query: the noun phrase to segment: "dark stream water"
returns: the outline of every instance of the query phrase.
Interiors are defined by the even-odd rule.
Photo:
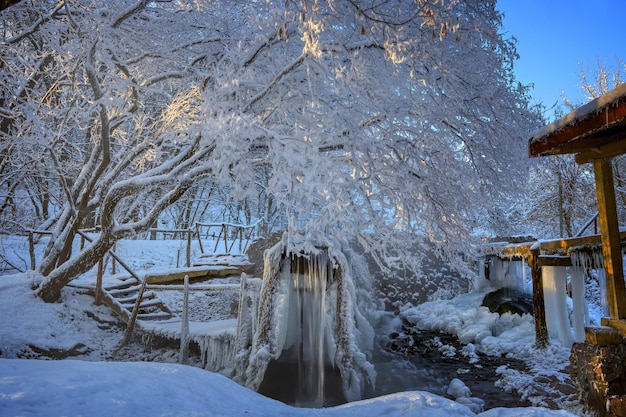
[[[398,392],[414,390],[424,391],[450,398],[446,393],[448,385],[452,379],[459,378],[472,392],[472,396],[485,400],[485,409],[500,407],[513,407],[528,406],[529,404],[520,400],[519,394],[507,393],[494,385],[499,378],[495,370],[502,365],[521,370],[526,368],[522,361],[506,358],[496,358],[477,353],[471,357],[461,354],[463,346],[455,336],[429,331],[416,330],[404,326],[395,321],[384,323],[377,329],[377,345],[372,360],[377,372],[376,387],[371,397]]]
[[[495,370],[502,365],[521,370],[526,367],[522,362],[507,358],[496,358],[477,353],[471,357],[461,354],[463,346],[454,336],[428,331],[419,331],[404,326],[396,319],[389,319],[382,321],[376,330],[377,334],[376,345],[371,361],[375,367],[377,375],[375,387],[366,394],[366,398],[407,391],[424,391],[450,398],[446,393],[447,388],[452,379],[459,378],[472,392],[472,396],[482,399],[485,403],[485,409],[500,407],[517,407],[531,405],[520,400],[519,396],[514,393],[507,393],[494,385],[499,378]],[[341,386],[341,377],[338,369],[327,363],[324,366],[321,386],[318,374],[301,363],[301,355],[294,351],[286,351],[279,360],[270,362],[259,392],[267,396],[294,406],[305,407],[327,407],[341,404],[346,402]],[[320,385],[322,392],[315,390]]]

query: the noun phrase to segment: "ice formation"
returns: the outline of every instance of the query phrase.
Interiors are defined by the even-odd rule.
[[[262,383],[270,362],[281,360],[293,362],[297,368],[297,372],[307,376],[298,381],[308,380],[311,385],[301,388],[312,396],[306,401],[308,406],[323,406],[327,369],[336,367],[340,373],[343,395],[347,401],[360,399],[366,386],[373,383],[374,375],[373,367],[367,360],[360,345],[373,334],[357,308],[350,266],[342,252],[321,249],[314,253],[302,254],[286,254],[286,244],[284,240],[266,252],[264,273],[257,310],[250,308],[248,312],[252,317],[251,321],[244,321],[250,329],[245,331],[252,336],[250,346],[239,345],[241,352],[249,352],[245,371],[240,376],[244,385],[257,391]]]
[[[584,328],[590,324],[590,316],[588,306],[585,297],[585,270],[580,267],[572,267],[570,271],[571,277],[571,287],[573,307],[573,317],[572,322],[574,333],[574,340],[577,342],[585,342],[585,332]]]
[[[546,318],[546,322],[549,336],[558,340],[565,346],[571,346],[574,342],[568,315],[566,286],[566,271],[564,267],[542,266],[542,274],[544,289],[544,295]]]
[[[485,404],[484,400],[475,397],[471,397],[472,394],[470,388],[466,386],[464,382],[457,378],[453,378],[447,388],[446,393],[454,398],[456,402],[460,403],[470,408],[473,412],[478,413],[483,412]]]

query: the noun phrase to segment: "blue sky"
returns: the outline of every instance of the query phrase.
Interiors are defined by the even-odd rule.
[[[517,38],[520,57],[516,65],[516,75],[518,80],[525,84],[534,83],[533,98],[538,102],[543,102],[548,108],[556,102],[562,103],[561,96],[563,92],[574,103],[581,103],[585,100],[580,88],[581,81],[579,76],[581,65],[590,76],[596,70],[598,58],[607,68],[615,68],[617,58],[626,61],[626,0],[498,0],[497,9],[504,13],[504,31],[510,36]]]

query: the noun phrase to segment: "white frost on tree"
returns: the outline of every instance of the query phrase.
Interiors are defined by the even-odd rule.
[[[117,239],[149,228],[164,210],[202,180],[221,186],[235,200],[247,199],[256,204],[268,196],[284,216],[289,233],[305,237],[290,240],[289,251],[298,252],[321,244],[331,247],[341,240],[358,241],[378,259],[389,263],[418,261],[411,240],[424,238],[449,253],[458,253],[503,194],[516,186],[528,132],[537,127],[537,118],[528,108],[527,88],[515,82],[512,71],[516,54],[514,44],[500,33],[501,17],[493,1],[452,0],[311,2],[303,1],[156,2],[119,0],[103,5],[92,0],[31,2],[26,0],[2,12],[4,22],[2,64],[2,170],[13,173],[30,160],[38,164],[32,177],[54,179],[46,186],[57,202],[48,215],[55,235],[38,270],[44,277],[39,294],[46,300],[58,299],[60,287],[91,267]],[[70,243],[78,230],[92,221],[96,212],[103,233],[79,254],[71,255]],[[31,186],[15,174],[16,187],[27,192]]]

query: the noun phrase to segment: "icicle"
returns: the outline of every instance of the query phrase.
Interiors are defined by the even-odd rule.
[[[609,314],[608,303],[608,298],[606,278],[606,274],[604,269],[600,267],[597,271],[598,280],[600,288],[600,294],[602,313],[606,318]]]
[[[491,260],[489,278],[491,282],[492,287],[496,289],[500,288],[505,286],[505,275],[504,262],[500,258],[494,257]]]
[[[570,347],[573,343],[571,328],[567,312],[566,293],[566,279],[565,268],[561,267],[549,267],[545,266],[541,268],[544,285],[544,297],[546,316],[546,324],[548,328],[548,333],[551,338],[556,338],[565,346]]]
[[[594,267],[598,269],[604,268],[604,261],[603,256],[601,251],[594,251],[593,253],[594,263]]]
[[[485,258],[481,258],[477,261],[478,273],[476,279],[472,284],[472,290],[478,291],[484,288],[489,287],[489,283],[485,275]]]
[[[525,264],[523,260],[518,259],[514,262],[515,268],[515,288],[522,292],[525,290],[525,277],[524,270]]]
[[[198,344],[201,354],[201,363],[203,368],[213,372],[218,372],[230,376],[233,371],[235,362],[236,352],[234,348],[236,345],[236,336],[234,332],[223,332],[214,334],[193,336],[192,340]]]
[[[573,319],[574,337],[576,342],[584,342],[585,338],[585,332],[584,328],[589,325],[589,319],[590,321],[588,306],[585,297],[585,269],[581,267],[571,267],[571,282],[573,306]]]

